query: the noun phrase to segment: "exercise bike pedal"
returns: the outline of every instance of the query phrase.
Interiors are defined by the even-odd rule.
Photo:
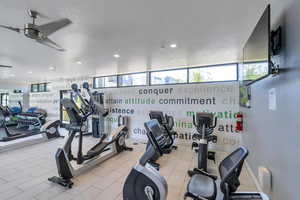
[[[193,142],[192,145],[191,149],[192,148],[193,149],[198,147],[199,146],[197,142]]]
[[[133,148],[131,147],[124,147],[124,150],[127,151],[133,151]]]
[[[149,162],[149,164],[153,167],[154,167],[158,172],[160,168],[160,164],[153,162]]]
[[[71,188],[73,188],[71,187],[75,184],[69,179],[64,179],[60,177],[54,176],[50,178],[48,178],[48,181],[58,184],[64,187]]]
[[[215,161],[213,162],[216,163],[216,157],[215,159],[216,155],[216,152],[210,151],[208,151],[208,155],[207,159]]]
[[[199,174],[199,172],[197,170],[199,169],[195,168],[192,170],[188,170],[188,172],[187,172],[190,178],[191,177],[195,175],[195,174]]]

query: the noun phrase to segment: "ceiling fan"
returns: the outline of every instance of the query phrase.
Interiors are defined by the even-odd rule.
[[[66,50],[53,41],[48,38],[48,36],[61,29],[71,24],[72,23],[70,19],[65,18],[54,21],[41,25],[37,25],[35,22],[37,18],[38,17],[42,17],[43,15],[36,11],[32,10],[28,10],[28,14],[32,19],[32,23],[28,23],[24,25],[24,29],[8,26],[4,25],[0,25],[0,27],[19,33],[23,32],[26,37],[36,40],[37,42],[60,51],[64,51]]]
[[[12,68],[12,66],[2,65],[0,65],[0,68]]]

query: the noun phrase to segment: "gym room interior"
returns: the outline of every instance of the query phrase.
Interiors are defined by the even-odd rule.
[[[147,0],[21,0],[1,0],[0,6],[0,200],[233,200],[299,200],[299,144],[300,138],[299,134],[300,72],[300,0]]]

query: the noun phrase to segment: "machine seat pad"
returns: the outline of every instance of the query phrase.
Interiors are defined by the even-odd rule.
[[[217,191],[217,187],[215,181],[211,178],[210,177],[199,174],[195,174],[197,175],[193,175],[188,184],[187,189],[188,193],[192,194],[194,196],[199,197],[203,197],[210,200],[213,199],[215,199]]]

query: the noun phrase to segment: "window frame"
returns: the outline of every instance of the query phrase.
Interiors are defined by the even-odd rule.
[[[239,82],[240,71],[239,70],[239,64],[241,63],[235,62],[231,63],[216,64],[199,66],[187,67],[169,69],[165,69],[149,71],[136,72],[120,74],[113,75],[99,76],[93,77],[93,89],[97,89],[116,88],[137,87],[150,86],[172,85],[196,84],[209,83],[213,83],[232,82]],[[212,81],[194,82],[190,82],[190,70],[192,69],[203,68],[218,67],[222,67],[227,66],[230,65],[235,65],[236,69],[236,79],[232,80],[218,81]],[[186,70],[187,76],[187,78],[186,82],[182,83],[176,83],[156,84],[152,84],[151,81],[151,73],[156,72],[171,71],[175,71],[177,70]],[[140,85],[124,86],[120,86],[119,79],[119,77],[125,75],[139,74],[141,73],[146,73],[146,85]],[[115,87],[95,87],[95,80],[98,78],[112,77],[113,76],[117,77],[117,86]]]
[[[242,70],[243,72],[242,68],[241,71],[239,67],[238,71],[239,72],[238,76],[239,74],[238,79],[238,80],[242,82],[245,81],[245,82],[249,82],[253,83],[265,78],[270,75],[269,72],[270,67],[268,70],[268,73],[265,75],[264,75],[257,79],[253,80],[249,79],[251,80],[246,79],[244,80],[239,76],[244,74],[241,73],[243,73]],[[238,63],[238,68],[239,66],[240,67],[239,65],[250,64],[263,63],[266,61],[252,61],[254,62],[250,62]]]
[[[185,68],[179,68],[160,70],[149,71],[149,86],[153,86],[168,85],[175,85],[184,84],[188,84],[189,77],[188,76],[188,68],[184,67]],[[171,71],[175,71],[178,70],[186,70],[186,82],[182,83],[172,83],[156,84],[152,84],[151,77],[152,79],[152,73],[159,72]]]
[[[42,82],[44,83],[39,83],[31,84],[30,92],[33,93],[38,93],[47,92],[51,92],[48,90],[48,86],[49,82]],[[44,89],[42,92],[40,89],[40,85],[44,85]],[[37,91],[33,91],[33,86],[37,86]]]
[[[198,66],[186,68],[188,69],[188,84],[192,84],[209,83],[230,82],[238,82],[239,80],[239,70],[238,63],[228,63],[224,64],[208,65],[202,66]],[[222,67],[229,66],[231,65],[235,65],[236,71],[236,79],[232,80],[215,81],[211,81],[195,82],[191,82],[190,79],[190,70],[195,69],[207,68],[218,67]]]
[[[118,88],[134,87],[140,87],[147,86],[149,83],[149,72],[145,72],[147,71],[143,72],[137,72],[122,74],[117,75],[118,81]],[[136,74],[145,74],[146,76],[146,84],[144,85],[136,85],[124,86],[120,85],[120,77],[123,76],[130,75],[134,75]]]
[[[104,76],[94,77],[93,80],[93,89],[97,89],[110,88],[118,88],[118,75],[107,75],[109,76]],[[96,85],[96,79],[100,78],[104,78],[104,79],[109,77],[116,77],[117,79],[117,85],[113,87],[105,87],[105,86],[104,84],[104,87],[95,87]],[[103,83],[105,84],[105,82]]]

